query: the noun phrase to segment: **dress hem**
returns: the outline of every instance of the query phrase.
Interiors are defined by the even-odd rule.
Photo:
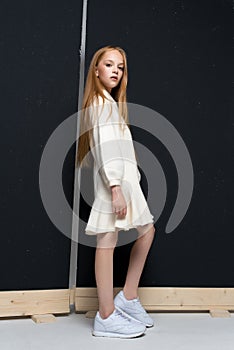
[[[100,232],[90,230],[90,229],[85,230],[85,234],[88,235],[97,235],[101,233],[111,232],[115,232],[116,230],[117,229],[123,231],[129,231],[130,229],[139,227],[144,226],[148,224],[154,224],[154,220],[141,224],[129,225],[130,226],[121,227],[115,226],[115,227],[114,231],[111,227],[111,229],[103,229],[103,231],[98,231]]]

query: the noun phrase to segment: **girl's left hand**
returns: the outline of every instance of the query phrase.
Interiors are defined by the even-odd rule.
[[[112,208],[113,212],[117,215],[121,217],[125,217],[127,212],[127,206],[126,201],[123,194],[122,190],[120,186],[114,186],[110,189],[112,189]]]

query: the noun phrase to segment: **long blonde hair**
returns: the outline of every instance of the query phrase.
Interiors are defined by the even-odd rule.
[[[129,125],[126,97],[127,79],[128,79],[126,54],[124,50],[117,46],[110,46],[110,45],[101,48],[94,54],[90,64],[89,69],[87,76],[84,93],[82,104],[82,109],[80,117],[80,130],[79,135],[78,148],[76,156],[76,166],[85,167],[89,167],[89,158],[85,157],[90,149],[90,132],[84,130],[88,130],[87,125],[88,122],[86,113],[86,109],[92,104],[93,100],[99,96],[101,96],[104,103],[105,97],[103,90],[103,86],[100,81],[95,74],[95,70],[100,61],[103,56],[107,51],[118,50],[121,54],[123,58],[124,68],[122,77],[119,83],[116,87],[111,90],[111,95],[118,104],[119,112],[122,117],[127,125]]]

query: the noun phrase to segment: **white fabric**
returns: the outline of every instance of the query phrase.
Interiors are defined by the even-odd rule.
[[[91,235],[107,232],[115,232],[116,229],[123,230],[127,230],[148,224],[153,222],[153,216],[150,212],[146,201],[139,183],[140,179],[140,174],[137,165],[131,133],[123,118],[120,119],[118,105],[108,92],[104,90],[106,98],[104,104],[101,97],[89,107],[89,120],[93,129],[92,137],[90,141],[91,151],[94,161],[94,169],[93,176],[95,197],[85,231],[86,234]],[[120,219],[116,214],[112,212],[112,205],[111,186],[120,185],[127,204],[127,213],[125,217]]]

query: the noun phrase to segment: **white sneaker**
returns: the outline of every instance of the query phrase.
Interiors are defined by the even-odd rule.
[[[115,307],[123,311],[129,315],[133,318],[141,322],[147,327],[153,327],[154,325],[154,321],[148,314],[141,304],[139,298],[136,298],[131,300],[127,300],[124,295],[123,290],[122,290],[115,296],[114,301]]]
[[[94,327],[92,331],[92,335],[96,336],[105,337],[128,338],[132,338],[137,337],[141,335],[146,331],[146,327],[142,323],[138,322],[130,317],[125,313],[120,310],[114,309],[113,313],[108,316],[107,318],[103,319],[101,317],[99,311],[97,311],[94,321]]]

